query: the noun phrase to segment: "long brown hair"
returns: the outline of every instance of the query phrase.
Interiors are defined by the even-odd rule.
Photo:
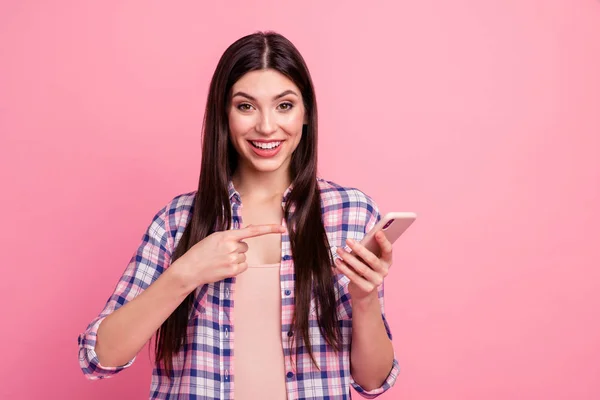
[[[200,176],[190,220],[172,256],[173,261],[185,254],[191,247],[213,232],[230,229],[231,213],[228,191],[228,184],[237,166],[238,156],[230,141],[227,112],[230,102],[230,92],[235,82],[248,72],[263,69],[274,69],[291,79],[302,93],[307,123],[303,128],[303,135],[297,148],[292,156],[290,167],[292,187],[284,212],[289,232],[295,269],[295,307],[292,325],[295,335],[297,354],[307,352],[316,366],[309,335],[309,318],[311,298],[314,294],[319,329],[329,345],[339,351],[341,337],[336,310],[331,255],[321,213],[320,193],[317,181],[317,109],[314,88],[310,74],[303,58],[294,45],[282,35],[272,32],[259,32],[241,38],[228,47],[220,59],[210,85],[203,125],[203,144]],[[187,327],[195,296],[193,291],[158,329],[155,347],[156,363],[162,362],[166,371],[171,375],[173,358],[185,343]]]

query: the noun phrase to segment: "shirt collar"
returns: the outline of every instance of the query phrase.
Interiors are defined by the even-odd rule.
[[[232,181],[230,180],[229,179],[228,185],[228,189],[229,199],[231,203],[241,204],[241,198],[239,194],[235,188]]]
[[[285,205],[287,202],[289,198],[293,188],[293,184],[290,184],[290,185],[286,190],[283,195],[282,200],[282,207],[285,207]]]

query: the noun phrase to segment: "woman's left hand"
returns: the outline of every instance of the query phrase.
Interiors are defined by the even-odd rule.
[[[341,259],[336,259],[335,262],[338,271],[348,277],[350,281],[348,288],[353,303],[372,298],[377,298],[378,287],[382,284],[392,263],[392,245],[382,232],[378,232],[375,236],[381,250],[381,256],[378,257],[362,245],[352,239],[348,239],[347,243],[352,252],[351,254],[340,247],[336,250]]]

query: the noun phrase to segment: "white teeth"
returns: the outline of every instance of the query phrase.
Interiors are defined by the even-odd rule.
[[[267,143],[259,142],[252,141],[251,143],[256,147],[263,149],[272,149],[278,147],[281,143],[281,141],[275,142],[271,142]]]

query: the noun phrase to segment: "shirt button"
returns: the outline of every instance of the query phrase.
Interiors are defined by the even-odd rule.
[[[229,371],[227,370],[225,370],[225,380],[229,380]]]
[[[288,261],[291,260],[291,256],[287,255],[286,254],[283,258],[284,261]]]
[[[225,291],[225,297],[228,298],[229,298],[230,292],[229,288],[226,288]]]
[[[225,328],[225,337],[228,338],[229,336],[229,329],[227,328]]]
[[[288,331],[287,334],[288,337],[292,337],[293,336],[293,332],[292,331]]]
[[[287,378],[290,379],[295,375],[291,372],[288,372],[286,375]]]
[[[286,289],[284,293],[285,293],[286,296],[290,296],[291,294],[291,290],[287,289]]]

